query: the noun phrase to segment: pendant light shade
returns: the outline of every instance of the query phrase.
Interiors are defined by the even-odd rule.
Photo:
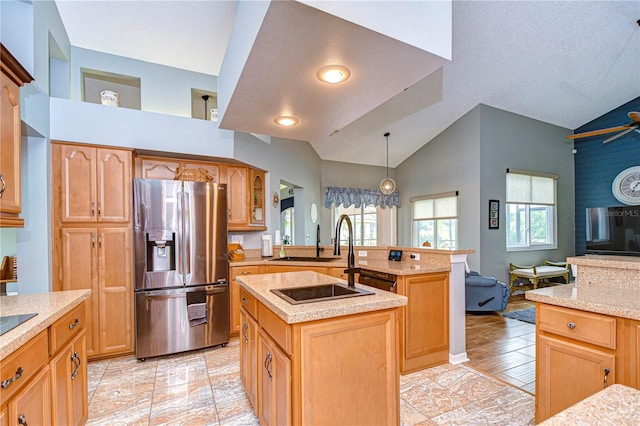
[[[380,185],[380,189],[382,193],[388,195],[393,193],[396,189],[396,184],[393,179],[389,178],[388,171],[388,155],[389,149],[388,138],[390,134],[389,131],[383,135],[386,139],[386,169],[387,171],[386,178],[381,181]]]

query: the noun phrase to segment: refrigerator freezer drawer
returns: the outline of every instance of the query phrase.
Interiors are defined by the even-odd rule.
[[[136,358],[140,359],[198,349],[227,343],[229,339],[229,285],[225,284],[189,287],[177,289],[135,292],[136,336]],[[206,323],[193,326],[189,319],[187,308],[187,293],[206,290]]]

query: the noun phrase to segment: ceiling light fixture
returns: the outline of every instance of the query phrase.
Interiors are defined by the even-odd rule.
[[[299,121],[298,119],[292,116],[279,116],[274,119],[275,123],[279,125],[287,127],[296,125]]]
[[[387,170],[386,178],[382,180],[380,184],[380,188],[381,192],[388,195],[393,193],[396,189],[396,184],[393,179],[389,178],[388,167],[388,155],[389,149],[388,138],[391,133],[387,132],[383,135],[386,139],[387,158],[386,159],[386,172]]]
[[[317,77],[322,81],[331,84],[335,84],[340,83],[348,79],[350,75],[349,69],[343,66],[339,65],[330,65],[320,68],[317,72]]]

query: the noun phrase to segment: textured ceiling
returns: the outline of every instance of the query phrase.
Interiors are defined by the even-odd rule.
[[[453,1],[453,59],[441,69],[345,127],[336,135],[315,138],[309,141],[323,159],[377,165],[385,165],[384,132],[391,131],[389,163],[393,168],[479,103],[485,104],[570,129],[574,129],[639,96],[640,44],[640,1]],[[235,13],[235,2],[207,1],[74,1],[56,0],[72,45],[210,74],[218,74]]]

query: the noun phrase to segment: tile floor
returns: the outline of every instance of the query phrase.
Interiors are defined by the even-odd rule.
[[[178,355],[148,359],[141,363],[132,356],[93,362],[88,365],[89,399],[89,417],[86,425],[258,425],[239,378],[239,339],[233,338],[226,348],[212,348]],[[447,364],[400,377],[402,425],[478,424],[523,425],[534,425],[534,397],[528,393],[482,373],[468,366]]]

